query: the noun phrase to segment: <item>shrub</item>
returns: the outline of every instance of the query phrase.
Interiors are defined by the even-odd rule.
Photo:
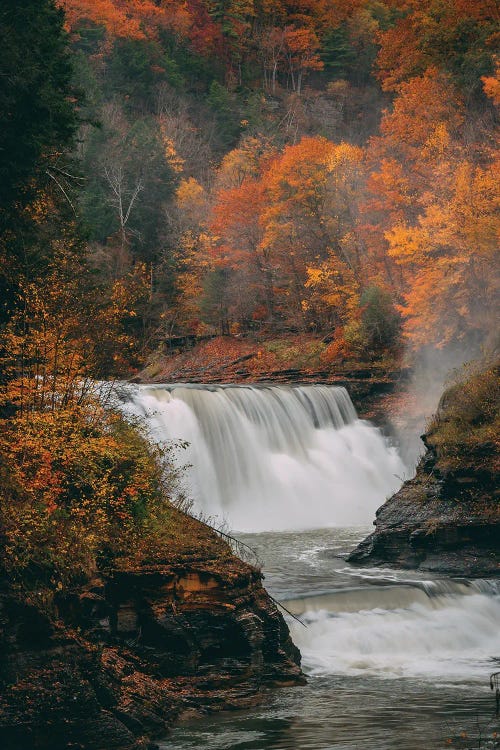
[[[379,358],[389,353],[395,353],[400,343],[401,325],[400,317],[388,292],[376,286],[372,286],[365,289],[360,298],[359,308],[344,327],[344,338],[348,347],[355,355],[369,359]]]
[[[165,545],[173,509],[169,501],[177,478],[168,454],[172,446],[161,448],[147,440],[139,424],[131,424],[105,406],[110,386],[105,385],[101,391],[91,377],[93,342],[75,340],[78,319],[73,312],[66,287],[56,282],[46,289],[29,286],[24,290],[22,307],[0,334],[0,528],[0,568],[19,586],[47,592],[72,586],[99,569],[125,564],[132,551],[138,556],[144,545]]]
[[[138,430],[118,416],[87,400],[85,404],[49,411],[39,411],[19,416],[1,424],[0,445],[0,527],[4,538],[3,565],[13,579],[26,584],[39,582],[62,588],[86,577],[98,568],[113,564],[138,542],[150,517],[168,510],[168,495],[165,476],[157,449],[152,448]]]
[[[498,461],[500,425],[500,366],[497,361],[486,365],[471,364],[458,374],[456,381],[443,395],[437,413],[430,424],[427,433],[427,443],[436,448],[442,467],[445,463],[450,468],[474,457],[476,464],[483,462],[490,463],[498,470]]]

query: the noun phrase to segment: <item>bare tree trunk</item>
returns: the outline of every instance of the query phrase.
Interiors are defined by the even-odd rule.
[[[300,97],[302,85],[303,72],[302,68],[298,73],[297,80],[297,93]]]

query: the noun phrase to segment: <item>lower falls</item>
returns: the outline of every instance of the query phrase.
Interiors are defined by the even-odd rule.
[[[357,750],[361,747],[375,747],[379,750],[419,750],[446,746],[497,748],[489,675],[500,668],[500,589],[498,580],[471,580],[432,575],[429,571],[348,565],[345,558],[370,531],[377,508],[396,491],[409,471],[383,434],[368,422],[359,419],[345,388],[318,385],[286,386],[127,385],[117,390],[124,412],[145,419],[152,439],[160,443],[183,440],[189,445],[177,455],[177,463],[186,465],[181,493],[193,500],[195,512],[235,530],[239,539],[253,548],[262,562],[266,588],[298,620],[287,618],[294,643],[299,647],[309,684],[272,693],[265,704],[251,710],[208,717],[180,727],[159,747],[163,750],[191,750],[195,748],[246,750],[331,750]]]

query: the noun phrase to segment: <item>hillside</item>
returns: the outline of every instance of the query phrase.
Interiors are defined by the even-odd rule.
[[[113,408],[113,380],[321,381],[347,384],[365,416],[380,393],[390,394],[419,356],[495,349],[498,305],[498,116],[500,103],[498,9],[490,0],[28,0],[0,3],[0,635],[0,744],[9,750],[140,749],[165,732],[181,715],[251,705],[272,685],[301,683],[300,659],[284,621],[261,584],[261,572],[238,559],[220,536],[182,512],[190,501],[177,502],[183,441],[155,445],[140,419],[125,421]],[[428,452],[415,479],[379,515],[377,532],[356,556],[479,574],[496,572],[497,504],[490,487],[497,464],[496,412],[479,376],[447,397],[427,438]],[[429,542],[447,553],[433,560]],[[471,410],[461,416],[464,392]]]
[[[54,87],[65,91],[47,120],[41,112],[23,121],[23,101],[13,111],[14,92],[5,100],[4,153],[16,155],[6,166],[6,181],[19,186],[5,199],[5,314],[15,306],[17,284],[68,284],[46,276],[47,269],[78,261],[69,271],[76,288],[82,337],[95,342],[93,370],[101,376],[135,374],[156,351],[179,338],[216,335],[273,338],[304,335],[331,342],[322,359],[330,368],[346,359],[365,364],[398,362],[405,350],[461,345],[473,351],[495,330],[492,300],[498,280],[494,257],[497,244],[498,158],[496,134],[498,124],[497,13],[490,2],[409,2],[362,0],[239,1],[201,0],[125,3],[120,0],[60,0],[67,36],[52,71]],[[25,17],[5,15],[3,27],[26,48],[35,41],[37,22],[26,5]],[[34,58],[21,60],[6,41],[20,92],[38,63]],[[38,52],[46,59],[53,51],[48,44]],[[25,179],[33,165],[38,183]],[[40,89],[41,102],[56,94]],[[23,231],[24,248],[15,244]]]

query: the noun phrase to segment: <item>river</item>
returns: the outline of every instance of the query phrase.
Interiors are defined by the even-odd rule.
[[[270,691],[261,707],[199,719],[176,728],[161,747],[174,749],[239,750],[422,750],[453,747],[487,749],[496,747],[494,713],[495,705],[488,681],[490,673],[500,669],[500,583],[434,578],[428,574],[390,569],[361,569],[346,564],[345,557],[368,532],[376,508],[398,487],[406,470],[396,452],[375,428],[359,420],[344,389],[323,387],[218,388],[157,386],[136,388],[125,398],[130,412],[147,416],[154,439],[188,439],[188,483],[198,511],[224,519],[231,528],[241,529],[237,536],[256,551],[264,572],[266,589],[302,622],[287,616],[294,642],[301,650],[307,686]]]
[[[482,581],[468,583],[434,579],[413,572],[378,569],[360,570],[346,564],[343,557],[370,529],[361,527],[295,532],[239,535],[241,539],[255,548],[263,562],[266,586],[273,596],[299,615],[307,628],[288,617],[293,639],[301,651],[308,685],[271,692],[262,706],[246,711],[216,715],[178,727],[161,747],[179,750],[271,750],[434,750],[451,747],[493,748],[495,704],[488,683],[489,674],[500,667],[500,598],[497,583]]]

